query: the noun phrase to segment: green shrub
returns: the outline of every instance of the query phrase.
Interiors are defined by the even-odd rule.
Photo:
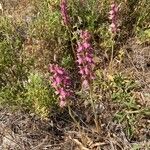
[[[23,41],[23,39],[18,33],[16,30],[17,27],[13,26],[12,22],[8,18],[0,16],[0,82],[0,89],[1,87],[0,94],[0,103],[4,103],[3,102],[10,104],[17,104],[16,98],[20,96],[18,95],[22,95],[22,93],[24,90],[23,86],[23,82],[27,79],[28,72],[30,68],[31,62],[30,58],[26,60],[24,57],[23,52],[23,47],[22,47],[24,39]]]
[[[31,110],[42,117],[46,117],[51,111],[54,106],[55,106],[57,101],[55,100],[57,99],[52,88],[50,87],[49,83],[45,80],[44,79],[40,73],[31,73],[28,78],[28,82],[25,83],[24,87],[26,91],[25,96],[24,102],[23,102],[29,110]]]

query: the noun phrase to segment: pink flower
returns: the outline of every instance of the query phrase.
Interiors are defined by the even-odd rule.
[[[82,55],[77,55],[78,60],[76,61],[80,64],[82,64],[84,61],[84,57],[83,59]]]
[[[90,33],[86,30],[85,31],[81,31],[80,38],[83,40],[88,41],[92,38],[91,37]]]
[[[90,48],[91,45],[87,42],[86,42],[82,44],[84,45],[83,46],[85,49]]]
[[[54,73],[55,69],[54,67],[56,67],[54,65],[50,64],[49,68],[50,72]]]
[[[81,43],[78,43],[78,47],[77,51],[80,52],[84,50],[83,44],[82,46]]]
[[[90,44],[91,37],[90,33],[86,30],[87,31],[81,31],[80,36],[80,41],[78,42],[77,53],[77,60],[79,69],[79,73],[81,74],[82,83],[82,87],[86,89],[89,88],[89,85],[94,78],[93,79],[94,74],[94,70],[93,72],[94,67],[92,66],[94,66],[93,53],[93,49],[91,43]]]
[[[63,69],[58,67],[57,65],[55,69],[56,71],[56,72],[62,75],[63,73]]]
[[[61,67],[60,67],[56,64],[57,65],[51,64],[49,69],[52,76],[50,79],[52,83],[53,84],[51,84],[54,89],[55,89],[55,93],[57,94],[60,99],[60,106],[62,107],[66,105],[68,99],[71,98],[73,91],[72,93],[71,86],[71,80],[67,72]]]
[[[69,23],[69,18],[67,10],[67,0],[61,0],[61,5],[60,3],[61,10],[61,14],[63,21],[64,25],[68,25]]]
[[[90,70],[89,70],[88,66],[85,66],[84,70],[86,75],[89,75],[90,74]]]
[[[60,88],[59,91],[60,97],[61,99],[65,99],[67,95],[67,91],[63,88]]]
[[[88,89],[89,88],[89,84],[88,80],[84,80],[83,79],[82,86],[84,89]]]
[[[56,84],[59,84],[57,85],[61,84],[62,80],[63,79],[59,76],[56,76],[55,79]]]
[[[112,15],[114,15],[115,11],[114,13],[114,10],[110,10],[109,14]]]
[[[93,56],[91,54],[87,54],[85,57],[85,60],[90,63],[94,62],[93,61]]]
[[[62,106],[62,108],[66,106],[67,105],[66,101],[62,100],[61,99],[59,104],[61,108]]]
[[[83,67],[79,66],[80,69],[79,72],[82,76],[83,75],[85,74],[84,69]]]
[[[119,10],[117,5],[113,3],[111,6],[111,9],[109,13],[109,17],[108,18],[110,19],[111,23],[109,29],[109,31],[113,33],[114,34],[118,33],[116,32],[119,31],[118,26],[118,12]]]

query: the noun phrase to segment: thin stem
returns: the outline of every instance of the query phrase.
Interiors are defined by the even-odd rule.
[[[72,38],[71,34],[72,30],[71,32],[71,27],[67,26],[67,29],[69,33],[69,37],[70,39],[72,52],[74,56],[75,61],[76,59],[76,53],[73,46]]]
[[[78,121],[77,121],[72,113],[72,111],[69,105],[68,106],[69,114],[73,120],[76,124],[79,130],[80,132],[81,130],[81,129]]]
[[[94,115],[94,120],[97,132],[99,133],[100,131],[100,125],[98,119],[98,115],[97,115],[94,102],[93,97],[92,87],[90,87],[90,99],[93,111]]]
[[[112,42],[111,52],[111,56],[109,66],[110,73],[112,73],[113,64],[114,50],[114,46],[115,40],[114,42],[114,38],[113,34],[111,38]]]
[[[112,67],[113,60],[114,54],[114,39],[112,35],[112,39],[111,37],[112,41],[111,54],[110,66]]]

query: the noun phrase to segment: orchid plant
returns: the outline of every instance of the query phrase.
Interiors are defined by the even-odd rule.
[[[61,0],[61,5],[60,3],[61,10],[61,14],[64,25],[68,25],[70,20],[69,19],[67,7],[67,0]]]
[[[91,37],[90,33],[86,30],[87,31],[81,31],[80,36],[80,41],[78,41],[77,50],[77,54],[76,52],[78,65],[79,68],[79,72],[81,76],[82,82],[82,87],[86,89],[87,88],[89,88],[91,82],[94,78],[94,71],[93,73],[94,65],[93,55],[94,49],[92,47],[91,42],[90,44]]]
[[[119,7],[114,3],[112,4],[111,5],[111,9],[109,13],[109,18],[111,22],[109,30],[112,34],[115,34],[119,31],[118,26],[118,17]]]
[[[52,86],[55,90],[55,92],[58,96],[60,100],[60,107],[62,107],[66,106],[68,100],[70,99],[72,95],[71,84],[71,80],[68,73],[65,69],[61,67],[56,64],[55,66],[55,64],[51,64],[49,68],[50,72],[52,75],[50,79],[52,83],[51,84]]]

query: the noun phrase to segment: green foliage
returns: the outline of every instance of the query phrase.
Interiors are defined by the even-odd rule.
[[[98,13],[99,9],[98,11],[98,5],[94,5],[98,2],[96,0],[90,1],[92,0],[89,0],[85,2],[77,1],[70,1],[70,6],[69,13],[70,11],[71,20],[73,21],[73,25],[76,26],[76,27],[81,29],[81,28],[85,29],[85,28],[90,30],[94,30],[95,26],[99,25],[97,23],[97,19],[98,19],[100,15]]]
[[[61,36],[61,31],[60,18],[60,14],[59,9],[54,9],[54,11],[51,5],[50,6],[50,1],[44,0],[46,1],[41,1],[35,0],[34,4],[36,9],[35,8],[36,13],[36,17],[31,25],[30,30],[31,36],[36,37],[36,38],[48,41],[48,40],[52,40],[52,42],[56,42],[55,39]]]
[[[119,102],[124,105],[128,107],[128,108],[132,108],[133,106],[133,109],[135,104],[133,96],[133,90],[135,89],[136,85],[132,80],[122,76],[121,74],[116,74],[118,75],[114,75],[113,81],[109,84],[111,84],[112,92],[112,100]]]
[[[28,72],[30,67],[31,63],[30,59],[24,59],[23,52],[23,46],[22,48],[23,41],[22,37],[19,35],[9,18],[3,17],[1,15],[0,20],[0,104],[6,103],[9,105],[17,105],[18,102],[17,101],[18,98],[22,97],[22,93],[24,90],[23,85],[23,81],[27,79]]]
[[[150,29],[141,29],[137,27],[136,32],[137,36],[141,43],[148,42],[150,41]]]
[[[150,4],[149,0],[141,0],[143,1],[139,2],[139,4],[136,9],[136,11],[138,15],[138,17],[135,28],[135,32],[137,36],[142,43],[149,41],[150,41],[150,31],[149,26],[150,28],[149,23],[150,17],[149,12]]]
[[[0,106],[5,106],[12,107],[12,108],[17,106],[18,107],[20,108],[21,104],[22,98],[24,98],[24,89],[22,88],[20,83],[14,82],[16,83],[14,83],[11,85],[6,85],[5,87],[1,87],[0,92]]]
[[[26,82],[24,87],[25,87],[26,92],[25,95],[24,104],[31,110],[42,117],[46,117],[51,111],[54,106],[55,106],[56,102],[56,98],[54,94],[53,90],[50,86],[48,82],[44,80],[44,78],[38,73],[31,73],[28,78],[28,82]]]
[[[0,42],[0,76],[2,81],[1,84],[6,84],[5,81],[9,81],[7,83],[15,82],[24,80],[29,69],[28,66],[29,66],[31,62],[28,58],[29,62],[24,59],[23,52],[23,48],[22,46],[24,41],[12,24],[12,22],[6,18],[5,17],[1,17],[0,20],[0,33],[1,37]]]
[[[63,26],[61,18],[60,8],[59,4],[60,4],[59,0],[54,1],[48,0],[43,1],[35,0],[34,1],[36,16],[29,28],[29,32],[32,39],[33,38],[40,42],[41,40],[41,44],[38,45],[42,48],[42,59],[45,66],[44,66],[46,69],[50,62],[56,61],[60,63],[63,61],[64,63],[64,59],[67,59],[72,57],[70,53],[72,48],[71,47],[71,39],[70,32],[67,28]],[[37,63],[39,62],[36,57],[35,59]],[[41,56],[37,56],[40,57],[41,59]],[[69,55],[71,56],[66,56]],[[56,55],[56,59],[55,57]]]
[[[149,0],[141,0],[143,1],[139,1],[138,5],[136,6],[136,10],[134,11],[136,11],[138,15],[138,19],[136,25],[136,26],[145,29],[143,28],[148,28],[149,26],[150,15],[149,14],[149,9],[150,5]]]
[[[105,101],[104,103],[108,100],[112,108],[109,108],[113,110],[113,121],[122,126],[127,138],[130,140],[134,139],[137,132],[137,125],[138,125],[141,118],[146,117],[149,115],[149,108],[147,107],[142,107],[138,102],[136,97],[135,96],[135,91],[140,88],[139,87],[135,80],[130,77],[123,75],[125,74],[120,73],[116,73],[113,75],[109,75],[105,76],[106,74],[102,71],[104,70],[96,70],[96,78],[93,85],[93,90],[94,94],[93,95],[93,99],[96,101]]]
[[[126,77],[121,74],[116,74],[115,76],[114,74],[113,80],[109,83],[111,91],[112,91],[111,95],[112,101],[113,101],[118,104],[118,112],[117,110],[114,116],[114,120],[115,120],[120,123],[123,124],[126,135],[130,140],[134,137],[136,130],[136,126],[138,122],[139,118],[143,117],[148,115],[148,108],[143,108],[139,105],[138,104],[134,95],[134,91],[138,88],[138,85],[130,78]]]
[[[74,64],[73,61],[73,59],[71,55],[67,55],[62,58],[62,62],[61,63],[63,67],[68,69],[72,69]]]
[[[112,42],[111,35],[108,30],[110,23],[108,17],[108,13],[110,9],[110,1],[106,0],[87,0],[82,2],[79,0],[74,1],[70,0],[68,2],[68,11],[71,22],[70,26],[64,26],[62,23],[62,19],[60,9],[60,0],[32,0],[32,5],[34,5],[34,17],[28,27],[27,34],[31,40],[36,42],[31,42],[31,46],[34,50],[34,46],[36,47],[33,54],[35,57],[28,55],[28,59],[25,54],[26,52],[23,46],[26,45],[26,40],[18,33],[17,28],[20,25],[15,25],[5,15],[0,17],[0,85],[1,89],[0,94],[0,104],[17,105],[23,106],[30,109],[40,115],[45,117],[50,111],[51,107],[55,106],[56,100],[54,93],[49,84],[44,78],[39,70],[42,69],[47,72],[48,64],[52,62],[57,62],[62,66],[70,70],[74,70],[76,68],[75,55],[78,36],[76,31],[82,29],[89,30],[92,35],[92,42],[94,49],[98,49],[96,53],[103,53],[110,57],[112,44],[114,44],[114,53],[119,52],[120,48],[130,36],[136,35],[141,41],[148,41],[150,37],[149,24],[149,4],[148,0],[131,0],[126,2],[119,0],[116,1],[120,4],[121,2],[119,16],[120,32]],[[134,116],[126,113],[126,111],[131,111],[136,110],[139,108],[136,103],[133,94],[136,86],[132,79],[127,78],[118,73],[113,78],[113,80],[109,81],[103,77],[100,77],[99,81],[96,81],[93,85],[94,93],[97,89],[101,89],[101,95],[95,95],[96,99],[105,97],[109,97],[104,93],[108,92],[113,102],[119,104],[122,110],[116,114],[117,118],[120,122],[123,120],[128,120],[130,125],[132,126],[131,122],[135,122]],[[42,60],[44,62],[44,66],[38,67]],[[36,51],[41,61],[36,57]],[[98,69],[102,67],[98,65]],[[30,73],[32,69],[34,73]]]

